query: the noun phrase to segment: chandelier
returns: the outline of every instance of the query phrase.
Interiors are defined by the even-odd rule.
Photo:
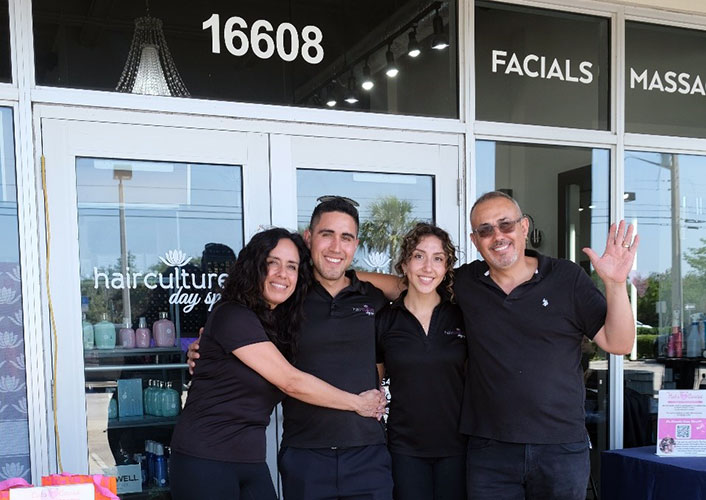
[[[129,53],[119,81],[116,90],[122,92],[151,95],[172,96],[190,96],[181,78],[169,51],[162,28],[163,24],[161,20],[150,16],[148,11],[146,16],[135,19],[135,29]]]

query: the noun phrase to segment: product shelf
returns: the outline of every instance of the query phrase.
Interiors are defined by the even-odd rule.
[[[144,415],[142,416],[126,417],[111,419],[108,420],[108,429],[130,428],[158,426],[170,426],[175,424],[178,417],[164,417],[149,415]]]

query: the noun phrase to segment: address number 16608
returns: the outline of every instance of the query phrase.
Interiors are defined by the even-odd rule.
[[[246,31],[248,27],[247,23],[242,17],[234,16],[227,19],[224,24],[222,33],[223,41],[228,52],[235,56],[243,56],[251,49],[254,55],[262,59],[269,59],[274,55],[275,51],[282,60],[289,62],[295,60],[299,54],[301,44],[301,56],[307,63],[314,64],[321,62],[324,56],[324,51],[322,46],[323,34],[319,27],[311,25],[303,27],[300,38],[297,28],[289,22],[281,23],[275,30],[269,21],[261,19],[254,21],[247,35]],[[202,30],[211,29],[211,52],[219,54],[221,51],[221,40],[220,15],[213,13],[210,18],[203,22]],[[289,48],[285,43],[285,37],[289,37]]]

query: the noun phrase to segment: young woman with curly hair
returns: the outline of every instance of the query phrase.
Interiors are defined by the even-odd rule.
[[[209,316],[200,341],[200,359],[195,369],[186,404],[173,433],[170,477],[172,496],[175,500],[237,500],[241,499],[276,500],[276,495],[265,459],[265,431],[274,407],[287,395],[315,405],[356,412],[365,417],[377,417],[383,408],[379,391],[371,390],[357,395],[342,391],[313,376],[297,370],[289,362],[296,346],[296,335],[302,319],[302,307],[312,275],[309,253],[301,237],[284,229],[275,228],[256,234],[240,253],[224,286],[222,301]]]
[[[391,400],[387,424],[389,449],[391,454],[394,485],[394,499],[399,500],[464,500],[466,439],[458,430],[460,417],[466,365],[466,344],[461,311],[453,301],[453,267],[456,261],[455,249],[448,234],[432,224],[420,223],[405,235],[396,269],[407,288],[391,305],[376,316],[379,358],[390,381]]]

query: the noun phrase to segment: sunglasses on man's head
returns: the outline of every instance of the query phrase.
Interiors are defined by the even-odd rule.
[[[516,220],[503,220],[494,225],[494,224],[485,223],[478,226],[473,232],[476,235],[481,238],[485,238],[489,237],[493,235],[496,227],[501,231],[499,232],[506,234],[510,233],[514,231],[517,223],[521,221],[525,217],[522,216]]]
[[[352,199],[347,197],[335,195],[325,195],[317,198],[318,203],[328,202],[338,200],[344,201],[344,202],[348,203],[354,207],[359,207],[359,203]]]

